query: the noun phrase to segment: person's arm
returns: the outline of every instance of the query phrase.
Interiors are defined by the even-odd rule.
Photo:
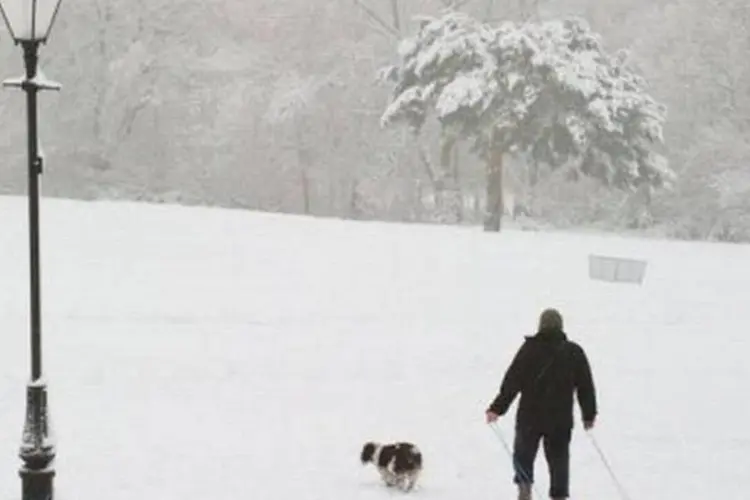
[[[577,397],[584,425],[587,429],[592,427],[598,412],[597,405],[596,392],[591,369],[590,364],[584,350],[579,347],[576,365],[576,387]]]
[[[513,401],[522,388],[526,362],[526,357],[527,345],[525,342],[518,350],[506,372],[502,381],[499,392],[490,405],[487,411],[492,413],[498,416],[503,415],[507,412]]]

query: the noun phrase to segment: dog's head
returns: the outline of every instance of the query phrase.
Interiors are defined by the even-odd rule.
[[[368,442],[363,445],[360,458],[362,464],[366,464],[372,461],[378,446],[377,443],[372,442]]]

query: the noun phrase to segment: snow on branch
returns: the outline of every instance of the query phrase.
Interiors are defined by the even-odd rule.
[[[381,72],[381,78],[393,85],[393,95],[381,118],[381,126],[404,123],[419,131],[429,115],[434,114],[446,131],[487,147],[533,155],[536,159],[557,166],[577,161],[580,172],[621,187],[633,187],[643,182],[661,186],[675,177],[659,150],[663,145],[663,126],[666,120],[666,107],[649,96],[646,81],[627,67],[627,52],[605,53],[600,38],[580,18],[518,24],[507,21],[493,28],[459,12],[450,11],[437,18],[423,18],[416,34],[401,41],[397,49],[397,63]]]

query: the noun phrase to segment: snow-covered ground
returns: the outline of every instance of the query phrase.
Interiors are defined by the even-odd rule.
[[[744,498],[750,485],[750,408],[746,397],[750,375],[750,330],[744,315],[750,303],[750,247],[653,241],[586,235],[506,232],[496,236],[472,229],[350,222],[212,209],[47,200],[43,201],[44,353],[58,447],[57,498],[64,500],[176,500],[218,498],[299,500],[376,499],[400,495],[382,487],[373,468],[362,468],[357,457],[364,440],[410,439],[425,452],[426,471],[414,496],[424,499],[511,499],[510,462],[499,441],[483,421],[483,411],[497,389],[504,369],[544,306],[558,306],[565,315],[568,332],[588,350],[598,388],[601,414],[596,437],[633,500]],[[24,198],[0,199],[0,498],[21,498],[17,456],[28,367],[26,206]],[[591,442],[579,427],[574,435],[572,478],[573,498],[619,498]],[[648,259],[649,266],[643,286],[591,282],[587,276],[587,254],[604,253]],[[546,468],[540,453],[537,469],[540,490],[546,491]],[[510,440],[512,421],[500,424]]]

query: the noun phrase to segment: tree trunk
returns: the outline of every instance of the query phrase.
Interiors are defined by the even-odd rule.
[[[455,138],[444,138],[441,145],[440,164],[440,181],[438,186],[436,186],[436,194],[439,198],[440,209],[443,211],[448,223],[453,224],[461,222],[462,214],[460,196],[460,189],[456,173],[454,160],[457,142]]]
[[[459,147],[454,146],[451,160],[452,164],[452,174],[455,186],[455,196],[456,210],[459,224],[464,222],[464,193],[461,175],[460,154]]]
[[[490,232],[499,232],[501,228],[501,223],[504,209],[503,202],[503,152],[501,148],[496,146],[491,146],[487,159],[486,170],[486,182],[487,196],[484,223],[484,230]]]
[[[301,177],[302,200],[303,204],[303,212],[306,216],[311,214],[311,203],[310,184],[310,180],[305,169],[300,171]]]
[[[462,214],[461,195],[452,167],[453,150],[457,140],[451,137],[441,138],[438,164],[434,164],[424,146],[419,147],[419,159],[424,166],[431,185],[434,197],[434,207],[430,207],[432,219],[443,224],[455,224],[460,222]]]
[[[361,220],[363,215],[362,206],[362,202],[361,195],[359,189],[359,181],[355,179],[351,182],[350,187],[349,215],[350,218],[356,220]]]
[[[310,152],[305,146],[303,139],[302,128],[302,124],[297,124],[294,129],[296,144],[295,144],[297,156],[297,160],[300,178],[302,209],[304,214],[309,215],[311,212],[311,187],[310,182],[309,167],[311,163]]]

